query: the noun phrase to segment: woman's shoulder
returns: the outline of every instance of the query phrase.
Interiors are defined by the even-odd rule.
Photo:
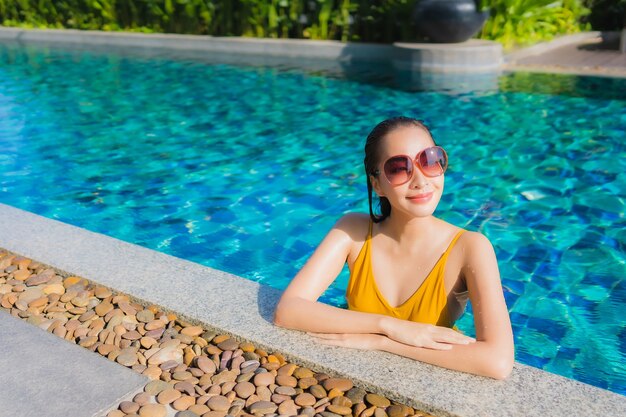
[[[340,229],[350,236],[354,242],[364,241],[367,237],[371,220],[369,215],[365,213],[358,213],[347,213],[340,218],[335,225],[335,228]]]
[[[459,228],[459,230],[463,230],[458,240],[459,245],[463,247],[463,252],[468,256],[474,256],[494,251],[493,246],[489,239],[482,233]]]

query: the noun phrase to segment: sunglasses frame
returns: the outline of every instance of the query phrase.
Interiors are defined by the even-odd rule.
[[[384,173],[384,167],[387,162],[392,159],[402,157],[406,158],[413,163],[413,166],[418,168],[426,177],[431,178],[435,178],[442,175],[446,172],[448,165],[448,157],[446,151],[441,147],[436,145],[424,149],[417,153],[413,159],[409,155],[403,154],[395,155],[388,158],[385,161],[382,165],[385,178],[388,182],[394,186],[398,186],[403,185],[407,183],[412,179],[414,175],[415,169],[412,170],[406,181],[401,183],[395,184],[388,178],[386,173]],[[441,173],[436,175],[428,175],[424,170],[419,160],[420,156],[426,151],[435,148],[440,150],[445,158],[446,164],[443,168]],[[382,172],[377,168],[373,173],[374,176],[379,176]]]

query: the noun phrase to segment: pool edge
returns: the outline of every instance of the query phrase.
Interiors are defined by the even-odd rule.
[[[582,409],[594,415],[626,415],[626,398],[618,394],[517,363],[509,380],[499,381],[447,370],[385,353],[358,351],[319,345],[302,333],[278,328],[271,324],[271,316],[280,292],[266,286],[217,270],[67,224],[0,203],[0,247],[54,267],[64,272],[78,275],[138,298],[160,305],[209,326],[282,353],[291,361],[326,372],[351,378],[357,385],[419,409],[441,416],[514,416],[540,413],[544,416],[568,416]]]

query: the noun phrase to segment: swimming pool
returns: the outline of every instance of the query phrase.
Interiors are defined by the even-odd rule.
[[[462,93],[405,91],[391,86],[390,80],[362,70],[347,77],[324,71],[307,71],[287,66],[245,66],[164,56],[134,57],[130,54],[0,44],[0,202],[230,272],[283,289],[336,219],[344,212],[368,210],[361,159],[364,138],[376,122],[390,115],[405,114],[425,119],[451,157],[444,196],[437,214],[454,224],[485,233],[495,245],[516,341],[516,360],[624,394],[626,390],[626,289],[624,196],[626,188],[624,132],[626,128],[626,81],[520,74],[501,77],[498,90]],[[325,301],[342,305],[346,273],[325,295]],[[470,310],[457,325],[467,333],[473,333]]]

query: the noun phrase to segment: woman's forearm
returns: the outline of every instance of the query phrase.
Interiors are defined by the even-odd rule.
[[[453,345],[451,350],[436,350],[416,347],[400,343],[386,337],[381,337],[379,349],[392,353],[449,369],[465,372],[497,379],[506,379],[511,372],[514,361],[513,355],[507,347],[502,347],[483,341],[479,341],[466,345]]]
[[[280,301],[275,312],[274,323],[281,327],[319,333],[381,333],[381,321],[385,319],[382,315],[359,312],[336,307],[300,298],[287,298]]]

